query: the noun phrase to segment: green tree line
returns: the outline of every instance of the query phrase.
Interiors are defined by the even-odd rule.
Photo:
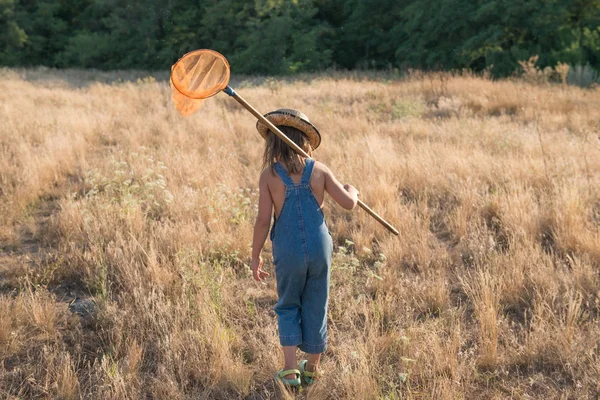
[[[45,66],[61,68],[134,69],[154,70],[168,68],[184,53],[197,48],[210,48],[225,54],[236,73],[263,74],[284,74],[328,69],[368,69],[415,68],[427,70],[443,70],[469,68],[478,71],[488,68],[498,77],[514,72],[519,62],[537,54],[541,68],[563,62],[574,65],[587,63],[600,70],[600,0],[195,0],[0,0],[0,66]]]

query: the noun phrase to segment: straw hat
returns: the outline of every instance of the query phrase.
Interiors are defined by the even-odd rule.
[[[298,129],[308,137],[312,149],[316,149],[321,144],[321,135],[313,124],[309,122],[308,117],[303,113],[297,110],[291,109],[280,109],[264,114],[264,117],[276,126],[288,126]],[[256,127],[258,131],[263,138],[266,138],[269,128],[260,121],[258,121]]]

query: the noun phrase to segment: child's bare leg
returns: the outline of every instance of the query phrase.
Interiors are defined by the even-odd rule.
[[[307,359],[306,370],[309,372],[315,372],[318,368],[321,355],[321,353],[315,354],[311,354],[307,353]]]
[[[285,362],[284,370],[297,369],[296,352],[297,346],[282,346],[283,351],[284,355],[284,364]],[[292,379],[296,378],[295,374],[290,374],[285,376],[286,379]]]

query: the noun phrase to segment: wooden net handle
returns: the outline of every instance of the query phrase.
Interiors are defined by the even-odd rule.
[[[294,150],[299,154],[305,157],[310,158],[308,154],[294,142],[290,139],[274,125],[253,107],[228,85],[223,91],[236,100],[245,108],[279,137]],[[358,205],[390,231],[398,237],[399,234],[398,230],[380,216],[362,201],[358,199]]]

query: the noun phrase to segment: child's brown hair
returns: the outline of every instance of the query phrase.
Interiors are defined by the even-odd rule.
[[[279,161],[283,163],[289,174],[296,174],[302,172],[305,164],[304,157],[297,153],[281,139],[276,135],[269,131],[266,138],[266,144],[263,159],[263,168],[269,167],[273,172],[275,163]],[[309,139],[302,131],[292,127],[280,125],[278,128],[289,138],[307,153],[312,156],[312,148],[310,144]]]

